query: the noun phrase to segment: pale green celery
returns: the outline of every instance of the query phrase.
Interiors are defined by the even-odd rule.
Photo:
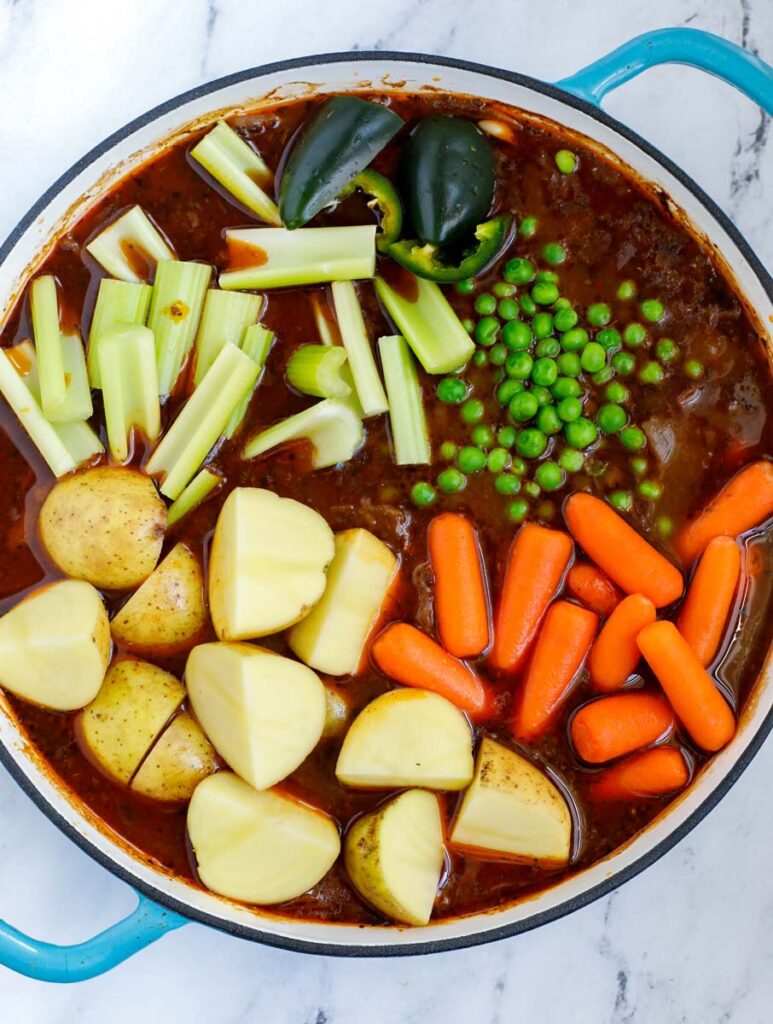
[[[33,279],[29,291],[29,302],[40,377],[41,402],[44,413],[50,421],[56,420],[65,402],[67,388],[63,352],[61,341],[57,291],[55,279],[50,275],[44,275]]]
[[[404,338],[398,335],[380,337],[378,345],[389,401],[391,435],[397,465],[409,465],[428,464],[431,460],[431,450],[425,413],[415,360]]]
[[[388,410],[387,398],[381,381],[363,316],[354,285],[350,281],[333,282],[332,290],[336,314],[344,348],[346,351],[359,402],[366,416],[375,416]]]
[[[89,420],[93,413],[93,406],[86,362],[86,356],[80,333],[62,334],[60,338],[66,383],[66,391],[64,403],[59,407],[55,422],[73,422]]]
[[[314,318],[321,344],[328,346],[341,345],[342,341],[336,320],[327,302],[327,298],[314,293],[310,299]]]
[[[261,296],[252,294],[228,292],[217,289],[208,289],[206,296],[195,344],[195,359],[194,382],[196,387],[211,366],[222,347],[228,342],[239,345],[245,327],[257,323],[263,301]]]
[[[182,493],[224,431],[234,410],[254,385],[260,368],[248,355],[232,344],[226,344],[201,383],[188,400],[180,413],[151,456],[146,468],[150,475],[163,475],[164,479],[160,489],[165,496],[173,500]]]
[[[202,263],[161,260],[157,266],[147,326],[153,331],[155,338],[159,393],[162,399],[167,398],[173,390],[194,342],[211,274],[211,267]]]
[[[90,328],[87,357],[89,378],[92,388],[101,388],[98,360],[98,347],[100,334],[118,323],[134,325],[144,325],[146,321],[153,289],[150,285],[105,278],[100,283]]]
[[[102,385],[105,418],[111,455],[119,464],[128,460],[130,453],[130,441],[133,428],[137,428],[149,442],[153,442],[158,438],[161,426],[154,338],[152,332],[144,326],[117,324],[100,335],[99,352],[99,366]]]
[[[201,470],[187,486],[168,509],[167,521],[169,528],[205,501],[208,496],[223,482],[222,477],[210,469],[206,468]]]
[[[473,355],[475,344],[463,326],[437,284],[410,274],[415,292],[415,298],[392,288],[382,277],[376,277],[374,282],[377,294],[390,317],[405,338],[425,370],[432,374],[448,373],[466,364]]]
[[[286,373],[288,382],[297,390],[305,394],[323,398],[346,398],[351,392],[351,386],[343,379],[341,371],[347,362],[347,351],[342,347],[331,347],[323,345],[303,345],[294,352],[288,363]]]
[[[341,463],[350,459],[360,446],[364,437],[362,421],[345,401],[334,399],[326,399],[301,412],[281,421],[258,434],[247,443],[242,454],[243,459],[255,458],[282,444],[297,440],[306,439],[312,443],[314,453],[312,461],[315,468],[323,468]]]
[[[259,375],[252,389],[240,402],[236,407],[224,431],[224,436],[228,439],[232,438],[244,420],[254,391],[258,384],[275,335],[258,323],[245,327],[239,347],[259,366]]]
[[[262,228],[226,230],[230,261],[235,268],[220,274],[219,284],[225,290],[249,290],[357,279],[372,278],[375,271],[375,225],[288,229],[280,228]]]
[[[108,274],[123,281],[134,282],[147,281],[152,275],[153,268],[160,260],[175,260],[175,254],[166,241],[147,216],[140,206],[134,206],[105,228],[86,248]]]
[[[240,202],[264,221],[277,226],[281,225],[281,219],[276,205],[263,188],[272,184],[273,174],[258,153],[254,150],[225,122],[219,122],[198,144],[191,149],[190,154],[217,181]]]

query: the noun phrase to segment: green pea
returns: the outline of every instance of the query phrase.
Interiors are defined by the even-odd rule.
[[[640,324],[635,322],[626,326],[623,332],[623,340],[626,345],[631,348],[638,348],[646,339],[647,335],[646,328]]]
[[[568,397],[577,397],[581,394],[582,390],[580,383],[571,377],[563,376],[558,378],[552,387],[551,392],[555,400],[559,401]]]
[[[425,480],[414,485],[411,491],[411,497],[414,503],[420,507],[426,507],[431,505],[435,502],[437,495],[434,487]]]
[[[605,384],[613,378],[615,374],[615,372],[611,366],[606,365],[592,375],[592,380],[594,384],[601,386]]]
[[[526,481],[523,490],[532,498],[538,498],[541,493],[541,487],[534,481]]]
[[[526,294],[519,297],[519,305],[523,313],[528,316],[533,316],[538,308],[530,295]]]
[[[464,318],[461,322],[463,327],[468,334],[472,334],[475,330],[476,325],[475,321],[469,318]]]
[[[485,415],[485,408],[484,403],[479,399],[469,398],[461,405],[460,412],[461,418],[464,423],[468,425],[473,425],[481,422]]]
[[[686,376],[691,379],[698,379],[702,377],[705,371],[703,364],[698,359],[689,359],[684,362],[683,369]]]
[[[619,286],[616,294],[618,299],[622,301],[628,301],[635,297],[637,291],[637,287],[634,281],[630,280],[624,280]]]
[[[528,459],[535,459],[541,456],[547,446],[547,439],[544,433],[537,428],[526,428],[519,433],[517,438],[516,445],[518,451],[521,456]]]
[[[496,343],[489,351],[489,360],[492,366],[503,366],[506,360],[508,353],[507,347],[501,343]]]
[[[558,489],[564,484],[566,477],[565,471],[557,462],[549,461],[545,461],[538,466],[535,472],[535,479],[544,491],[554,491]]]
[[[532,263],[527,259],[517,257],[508,261],[505,265],[503,275],[506,282],[517,285],[531,282],[535,275],[535,269]]]
[[[473,353],[472,360],[473,364],[478,367],[485,366],[488,362],[488,354],[483,349],[478,349]]]
[[[670,517],[666,516],[659,516],[655,522],[656,528],[661,536],[666,539],[674,533],[675,525]]]
[[[529,380],[533,366],[533,360],[530,354],[524,351],[517,351],[510,354],[507,358],[505,365],[506,373],[511,377],[521,380]]]
[[[640,496],[647,500],[655,501],[659,500],[663,492],[663,487],[659,482],[651,480],[642,480],[639,484],[637,489]]]
[[[502,320],[509,321],[514,320],[518,317],[520,310],[518,303],[512,298],[504,298],[499,301],[497,308],[497,313]]]
[[[498,298],[505,298],[512,297],[517,291],[516,286],[505,281],[497,281],[492,287],[492,293]]]
[[[544,357],[536,360],[533,365],[531,375],[532,380],[537,384],[543,387],[549,387],[557,381],[558,373],[558,366],[554,359]]]
[[[502,333],[502,339],[505,345],[510,349],[514,351],[524,350],[529,348],[533,339],[532,331],[528,324],[522,321],[514,320],[506,323],[503,328]]]
[[[611,309],[606,303],[592,303],[588,308],[586,314],[587,320],[592,326],[599,327],[603,327],[610,322],[612,315]]]
[[[679,355],[679,350],[675,342],[669,338],[660,338],[656,344],[655,351],[657,358],[663,363],[668,364],[676,360]]]
[[[561,336],[561,346],[564,351],[573,352],[581,351],[589,342],[589,334],[584,328],[576,327],[564,332]]]
[[[548,500],[541,502],[536,511],[536,514],[538,518],[544,521],[549,521],[553,519],[556,513],[556,508],[555,503]]]
[[[528,514],[529,508],[528,502],[520,498],[512,502],[508,505],[507,514],[508,518],[511,522],[518,523],[522,522]]]
[[[449,467],[441,472],[437,478],[437,488],[443,492],[450,494],[459,492],[464,489],[467,482],[465,475],[454,467]]]
[[[508,406],[508,410],[510,415],[515,421],[520,423],[529,421],[537,414],[539,407],[538,401],[534,395],[527,391],[523,391],[513,397]]]
[[[604,347],[607,351],[614,352],[618,351],[622,344],[622,339],[620,333],[617,329],[607,327],[597,332],[595,340]]]
[[[631,457],[630,463],[632,470],[636,476],[642,476],[647,472],[648,466],[648,459],[639,456]]]
[[[572,173],[578,168],[579,160],[575,153],[566,149],[561,149],[555,155],[555,160],[556,166],[561,173],[567,175]]]
[[[652,299],[641,301],[640,310],[644,318],[649,321],[656,323],[662,320],[665,314],[665,309],[660,301]]]
[[[571,308],[571,303],[569,299],[563,296],[562,296],[557,299],[553,305],[553,310],[558,311],[562,309],[567,309]]]
[[[643,383],[656,385],[661,383],[664,378],[664,372],[662,367],[657,361],[648,361],[640,370],[638,376],[639,380]]]
[[[474,445],[483,449],[490,448],[494,442],[494,434],[490,427],[484,424],[480,424],[471,431],[471,439]]]
[[[468,386],[461,378],[448,377],[443,379],[438,383],[436,391],[438,397],[440,401],[446,404],[459,404],[463,402],[467,396],[468,392]]]
[[[558,284],[559,280],[559,274],[555,271],[542,269],[538,271],[535,276],[535,281],[538,283],[545,283]]]
[[[633,497],[630,491],[619,490],[615,490],[608,495],[608,502],[618,511],[623,512],[627,512],[631,510],[633,503]]]
[[[523,459],[515,457],[512,461],[511,468],[512,473],[518,476],[523,476],[527,470],[527,465]]]
[[[564,425],[564,438],[569,446],[575,448],[582,450],[588,448],[597,440],[598,434],[595,424],[589,419],[585,417],[581,417]]]
[[[559,243],[552,242],[546,244],[542,250],[543,259],[552,266],[556,266],[562,264],[566,258],[566,249]]]
[[[484,292],[477,297],[474,304],[475,311],[482,316],[488,316],[493,314],[496,310],[497,306],[497,302],[494,296],[489,293]]]
[[[467,295],[473,292],[475,287],[474,279],[468,278],[457,282],[455,286],[456,290],[459,294]]]
[[[502,473],[508,466],[510,462],[510,454],[506,449],[501,447],[492,449],[489,454],[487,460],[487,467],[490,472],[497,474]]]
[[[634,426],[624,428],[620,433],[620,439],[625,448],[632,451],[638,451],[646,448],[646,437],[641,429]]]
[[[475,339],[478,344],[487,347],[493,345],[500,327],[500,321],[492,316],[484,316],[478,322],[475,328]]]
[[[540,385],[532,384],[530,388],[531,392],[537,400],[540,407],[552,403],[552,396],[550,391],[546,388]]]
[[[553,315],[545,310],[535,314],[532,321],[532,328],[535,338],[540,339],[547,339],[553,334],[554,326]]]
[[[537,305],[551,305],[559,296],[559,291],[557,285],[551,282],[541,282],[534,283],[530,293],[532,298]]]
[[[571,448],[565,448],[560,454],[558,458],[559,465],[568,473],[574,473],[578,472],[582,469],[584,462],[584,457],[581,451]]]
[[[507,405],[516,394],[524,390],[525,386],[522,381],[510,378],[502,381],[498,386],[496,390],[496,397],[499,404],[503,406]]]
[[[539,358],[547,357],[554,358],[560,353],[561,349],[558,339],[551,337],[546,337],[538,341],[535,347],[535,355]]]
[[[551,405],[544,405],[538,412],[536,422],[538,428],[546,435],[550,436],[559,433],[563,425],[555,406]]]
[[[486,455],[480,448],[472,446],[464,446],[458,451],[457,461],[459,469],[464,473],[469,474],[473,474],[478,472],[484,468],[486,464]]]
[[[613,403],[609,403],[601,406],[597,412],[596,419],[601,432],[605,434],[616,434],[625,427],[628,421],[628,415],[626,411],[622,406]]]
[[[566,332],[575,327],[578,322],[579,317],[575,310],[570,307],[558,309],[553,315],[553,321],[556,330],[560,332]]]
[[[630,390],[624,385],[617,381],[613,381],[606,386],[605,395],[608,401],[613,403],[620,404],[630,400]]]
[[[521,488],[521,482],[519,478],[508,473],[503,473],[495,478],[495,488],[500,494],[507,495],[517,494]]]
[[[571,396],[564,398],[558,403],[557,410],[558,415],[563,422],[567,423],[575,421],[582,415],[583,409],[582,403],[577,397]]]
[[[581,372],[581,361],[579,355],[575,352],[564,352],[558,356],[556,361],[561,375],[571,377],[578,377]]]
[[[518,232],[522,237],[529,238],[533,236],[536,233],[538,225],[538,221],[536,217],[528,216],[523,218],[519,226]]]
[[[632,374],[635,368],[636,362],[634,356],[626,352],[618,352],[613,355],[611,360],[612,366],[616,372],[622,376],[628,376]]]
[[[455,458],[458,450],[458,447],[456,443],[449,441],[444,441],[440,447],[440,457],[445,461],[450,461]]]
[[[587,343],[580,356],[582,369],[589,373],[595,373],[602,369],[606,363],[606,350],[596,341]]]
[[[497,436],[497,444],[506,449],[512,448],[515,443],[516,437],[516,431],[514,427],[510,426],[505,426],[498,431]]]

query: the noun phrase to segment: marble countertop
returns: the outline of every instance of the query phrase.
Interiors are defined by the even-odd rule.
[[[570,917],[525,936],[476,949],[411,960],[352,961],[306,957],[252,945],[193,924],[171,935],[104,977],[73,987],[39,985],[0,969],[0,1020],[28,1024],[136,1024],[136,1020],[227,1024],[265,1020],[275,1024],[438,1024],[466,1020],[503,1024],[769,1024],[773,997],[773,801],[769,800],[773,745],[770,739],[730,795],[677,848],[621,890]],[[331,50],[402,49],[461,57],[556,80],[642,31],[673,24],[708,29],[773,58],[773,7],[768,0],[555,0],[545,4],[516,0],[410,0],[246,2],[242,0],[140,0],[107,4],[102,0],[0,0],[0,94],[4,99],[0,130],[0,237],[5,235],[42,190],[78,157],[110,132],[158,102],[203,81],[270,60]],[[741,95],[695,71],[673,67],[654,70],[612,95],[606,108],[681,163],[735,221],[766,264],[773,267],[773,144],[770,120]],[[59,834],[0,768],[0,916],[41,938],[68,943],[89,937],[127,913],[134,900],[129,890]]]

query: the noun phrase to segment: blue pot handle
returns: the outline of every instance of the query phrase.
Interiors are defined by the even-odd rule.
[[[758,57],[735,44],[710,33],[688,28],[671,28],[645,33],[631,40],[574,74],[557,82],[557,86],[596,106],[600,106],[606,94],[635,77],[648,68],[665,63],[679,63],[699,68],[735,86],[758,104],[769,114],[773,114],[773,68]]]
[[[108,971],[167,933],[187,923],[187,919],[160,906],[138,893],[138,905],[130,915],[93,938],[75,945],[61,946],[33,939],[0,920],[0,964],[33,979],[48,982],[70,983],[87,980]]]

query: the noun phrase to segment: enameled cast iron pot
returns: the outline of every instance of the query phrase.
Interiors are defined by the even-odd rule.
[[[667,61],[695,66],[732,83],[773,114],[773,69],[731,43],[698,31],[674,28],[640,36],[575,75],[553,84],[463,61],[412,54],[373,52],[328,55],[285,61],[231,75],[188,92],[150,111],[104,141],[61,177],[29,211],[0,249],[0,301],[8,308],[45,249],[103,188],[182,131],[214,120],[216,110],[259,106],[262,97],[281,98],[307,94],[311,90],[343,92],[371,83],[413,90],[429,86],[503,102],[551,119],[607,148],[643,178],[655,184],[720,255],[767,334],[773,356],[773,282],[733,225],[689,177],[653,147],[599,109],[605,94],[650,67]],[[408,955],[465,947],[517,934],[565,915],[607,893],[648,866],[686,835],[731,788],[773,727],[773,651],[733,741],[709,763],[694,785],[642,834],[603,861],[534,898],[498,911],[413,929],[395,927],[366,928],[285,920],[229,903],[148,865],[106,833],[50,774],[22,737],[7,704],[0,696],[0,760],[47,816],[93,857],[136,889],[140,903],[130,916],[93,939],[75,946],[61,947],[35,941],[0,920],[0,962],[31,977],[51,981],[79,981],[108,970],[160,936],[191,921],[199,921],[244,938],[297,951],[352,956]]]

